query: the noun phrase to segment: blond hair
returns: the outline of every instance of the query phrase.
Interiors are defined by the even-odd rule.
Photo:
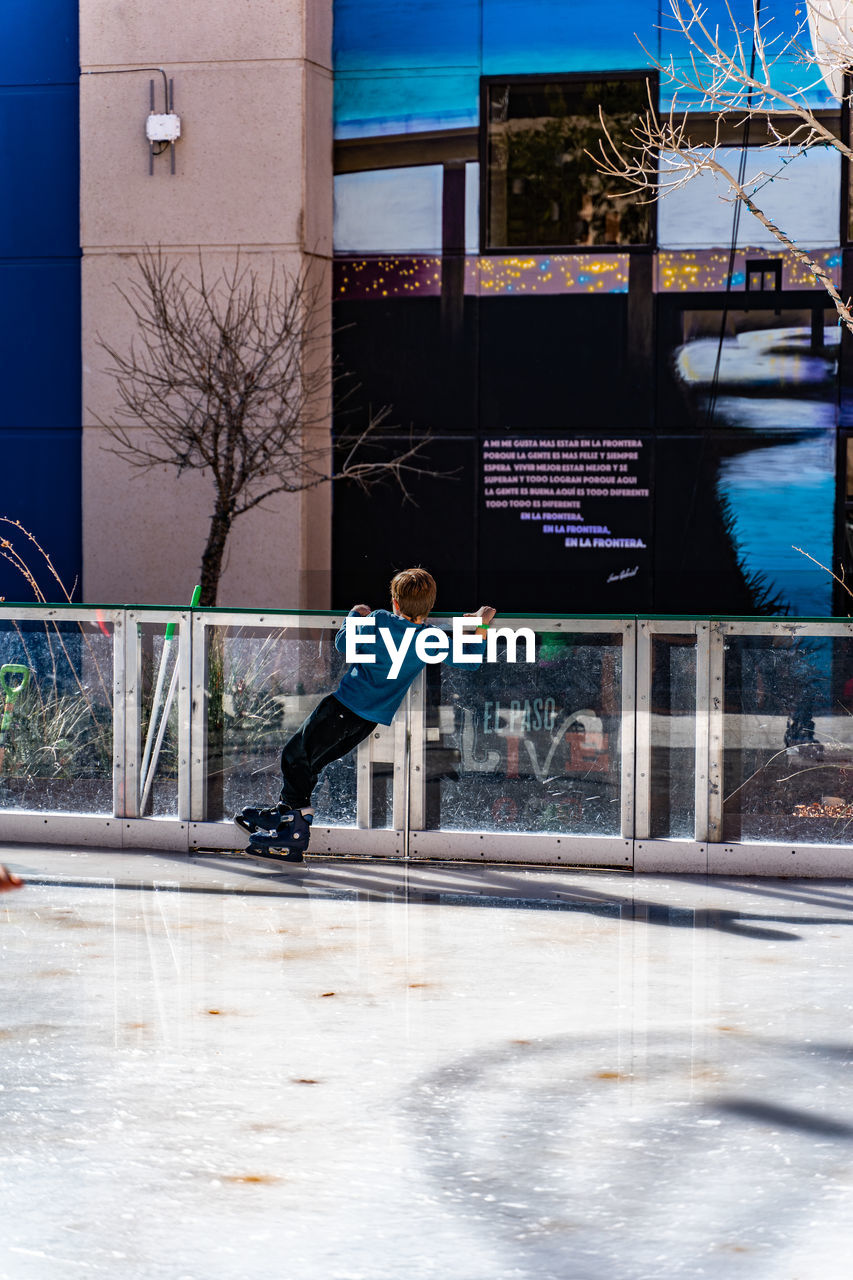
[[[437,592],[436,584],[431,574],[423,568],[415,567],[397,573],[391,580],[390,589],[392,600],[396,601],[402,614],[413,619],[427,617],[434,606]]]

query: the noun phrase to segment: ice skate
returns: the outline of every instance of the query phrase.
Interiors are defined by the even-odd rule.
[[[265,812],[278,814],[279,819],[277,827],[273,829],[256,827],[250,835],[250,842],[245,852],[249,856],[274,864],[304,864],[304,853],[308,846],[313,814],[304,815],[300,810],[278,810]]]
[[[234,816],[233,820],[237,826],[251,835],[258,831],[264,834],[276,831],[290,811],[281,806],[274,806],[269,808],[261,809],[253,807],[246,807]]]

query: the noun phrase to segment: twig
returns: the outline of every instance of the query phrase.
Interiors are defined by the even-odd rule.
[[[847,584],[845,580],[843,565],[841,572],[841,577],[814,557],[802,549],[792,544],[792,549],[803,555],[817,565],[831,576],[849,595],[853,596],[853,591]]]

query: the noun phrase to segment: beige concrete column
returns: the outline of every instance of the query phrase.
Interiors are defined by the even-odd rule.
[[[200,260],[211,277],[233,261],[237,252],[264,276],[274,261],[294,272],[315,261],[329,292],[332,233],[332,131],[331,0],[122,0],[80,0],[81,76],[81,219],[83,314],[83,592],[87,602],[185,603],[198,579],[213,497],[212,478],[196,471],[179,477],[171,467],[139,475],[115,455],[99,419],[109,420],[117,404],[116,386],[97,340],[100,334],[115,346],[131,343],[134,321],[118,290],[132,277],[134,253],[158,245],[192,272]],[[276,497],[267,508],[240,517],[232,530],[218,602],[225,607],[329,607],[331,494],[323,487],[303,493]],[[145,130],[152,79],[155,87],[155,111],[164,111],[162,75],[142,68],[163,68],[174,85],[174,108],[183,123],[172,176],[168,151],[155,159],[151,177]],[[90,71],[124,72],[134,68],[137,74],[88,75]]]

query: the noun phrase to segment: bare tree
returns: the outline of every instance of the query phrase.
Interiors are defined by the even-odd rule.
[[[762,16],[762,0],[753,0],[753,24],[747,28],[738,24],[726,0],[730,29],[725,35],[708,20],[708,8],[694,0],[668,0],[668,21],[661,29],[682,39],[682,56],[671,55],[665,62],[656,58],[640,43],[673,91],[672,107],[667,114],[661,113],[649,90],[649,108],[627,138],[616,139],[601,116],[604,134],[596,160],[603,172],[619,181],[623,190],[647,201],[656,200],[706,172],[720,177],[729,189],[726,198],[740,203],[813,274],[829,294],[843,323],[853,332],[851,304],[841,298],[828,273],[766,214],[756,199],[763,186],[781,175],[792,160],[816,146],[829,146],[853,160],[853,150],[818,118],[808,101],[809,91],[822,80],[839,103],[845,98],[845,74],[853,68],[853,7],[845,0],[800,0],[799,23],[792,34],[783,33],[774,18]],[[744,165],[736,173],[721,154],[724,147],[736,146],[753,120],[759,133],[758,168],[748,175]],[[803,67],[803,84],[784,83],[785,69],[792,59]],[[710,133],[697,127],[696,110],[712,115]]]
[[[211,282],[199,254],[198,275],[192,279],[178,262],[169,262],[161,251],[147,250],[136,258],[137,275],[119,291],[133,314],[137,329],[127,350],[99,337],[118,387],[118,406],[112,417],[97,419],[112,437],[112,451],[143,472],[159,466],[210,472],[214,486],[214,501],[201,569],[201,604],[215,605],[225,549],[234,521],[276,494],[303,491],[334,479],[349,479],[363,486],[391,477],[405,490],[407,477],[425,472],[416,462],[422,444],[414,442],[391,459],[370,456],[388,409],[370,415],[366,426],[337,439],[339,467],[330,467],[329,409],[331,396],[329,307],[306,269],[294,275],[272,265],[264,277],[239,258]]]

